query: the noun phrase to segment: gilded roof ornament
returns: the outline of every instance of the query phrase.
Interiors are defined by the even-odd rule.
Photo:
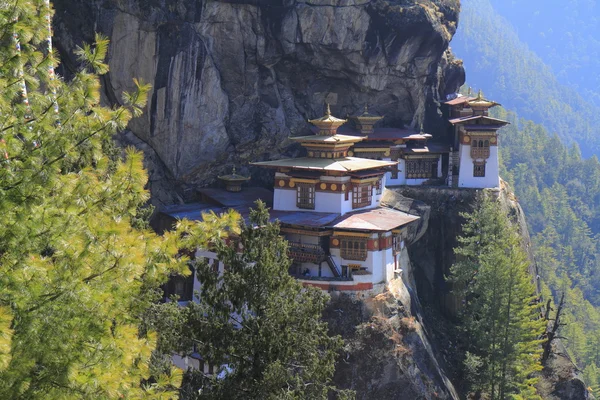
[[[473,108],[490,108],[498,105],[500,104],[486,99],[483,97],[482,90],[480,89],[477,96],[474,100],[468,102],[469,106]]]
[[[368,109],[368,105],[369,104],[365,103],[363,113],[357,116],[351,116],[350,118],[359,123],[364,124],[373,125],[377,122],[384,118],[383,116],[379,116],[374,114],[371,114]]]
[[[222,176],[218,176],[218,179],[222,180],[226,182],[242,182],[247,181],[251,179],[250,177],[246,177],[238,174],[237,175],[235,166],[234,166],[231,174]]]
[[[309,120],[309,122],[320,129],[318,135],[332,136],[336,134],[337,128],[347,122],[347,120],[337,118],[331,115],[331,112],[329,103],[326,103],[326,112],[325,116],[317,119]]]

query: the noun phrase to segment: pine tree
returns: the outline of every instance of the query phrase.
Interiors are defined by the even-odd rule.
[[[478,199],[473,213],[463,215],[466,219],[456,252],[458,261],[451,269],[454,292],[464,300],[464,307],[462,311],[463,325],[467,334],[469,346],[465,362],[468,378],[472,383],[474,390],[487,393],[490,399],[521,398],[536,399],[534,384],[536,380],[533,376],[540,368],[539,358],[541,350],[538,338],[544,330],[543,321],[539,319],[534,286],[528,273],[527,257],[520,245],[519,237],[502,208],[483,193]]]
[[[50,49],[50,4],[43,0],[16,0],[0,5],[0,213],[2,220],[0,227],[0,399],[40,399],[167,398],[173,393],[182,375],[174,370],[150,380],[149,360],[155,341],[155,332],[139,332],[140,319],[153,298],[153,288],[162,283],[171,272],[185,272],[185,259],[175,260],[177,252],[176,235],[159,237],[142,227],[131,226],[148,197],[141,154],[129,149],[124,154],[108,155],[112,135],[125,127],[130,118],[141,113],[149,87],[138,81],[136,92],[123,94],[122,106],[110,108],[100,106],[99,75],[109,70],[104,61],[109,41],[98,35],[95,45],[86,45],[78,51],[83,66],[68,83],[53,75],[57,57]]]
[[[330,391],[336,356],[341,344],[340,337],[328,337],[327,326],[321,319],[327,296],[318,289],[304,287],[288,274],[290,262],[287,256],[287,244],[280,235],[278,224],[269,222],[269,215],[263,203],[259,202],[256,209],[251,211],[248,224],[242,223],[240,230],[233,238],[213,237],[208,242],[226,268],[220,277],[212,267],[201,261],[196,264],[197,274],[202,285],[198,301],[181,310],[187,322],[179,325],[184,333],[174,335],[180,339],[179,353],[189,352],[193,345],[206,362],[217,367],[215,375],[206,377],[202,371],[191,372],[185,393],[187,398],[234,399],[285,399],[326,398]],[[191,250],[198,244],[194,238],[206,232],[219,232],[211,227],[215,215],[206,214],[203,221],[190,228]],[[170,316],[176,314],[177,307],[166,303]],[[339,397],[349,394],[338,392]],[[180,317],[171,317],[180,321]]]

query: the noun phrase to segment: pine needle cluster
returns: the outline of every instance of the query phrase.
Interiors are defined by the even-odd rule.
[[[143,227],[135,229],[132,224],[149,195],[145,188],[147,178],[140,153],[128,148],[121,157],[107,157],[105,150],[113,135],[125,127],[131,118],[140,114],[145,104],[149,86],[136,81],[136,91],[123,94],[121,107],[108,108],[100,105],[100,75],[109,71],[105,59],[109,47],[106,38],[98,35],[94,44],[86,45],[77,51],[82,66],[68,83],[53,75],[58,56],[48,50],[49,25],[46,19],[53,12],[44,0],[14,1],[0,4],[0,217],[0,399],[36,399],[169,398],[180,384],[181,372],[173,371],[150,380],[150,359],[157,335],[151,332],[141,335],[138,329],[140,318],[152,299],[147,289],[160,285],[172,271],[185,271],[185,259],[175,259],[178,248],[175,236],[159,237]]]

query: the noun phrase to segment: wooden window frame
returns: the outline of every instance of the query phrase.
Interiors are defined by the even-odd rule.
[[[439,167],[439,159],[407,159],[405,162],[405,171],[406,179],[434,179],[439,177],[437,171]],[[435,167],[435,175],[434,172],[434,165]]]
[[[473,166],[474,164],[473,171],[473,177],[485,177],[486,171],[486,163],[484,162],[480,162],[474,161]]]
[[[376,182],[376,195],[381,195],[383,191],[383,181],[384,180],[380,179]]]
[[[358,237],[352,237],[340,237],[340,254],[343,259],[348,260],[362,261],[366,261],[368,254],[368,245],[367,247],[368,238]]]
[[[365,207],[371,205],[372,201],[372,193],[373,189],[372,184],[360,184],[358,185],[354,185],[352,189],[352,208],[355,209]]]
[[[315,198],[316,192],[314,184],[298,183],[296,191],[297,207],[303,209],[315,209]]]
[[[489,138],[483,137],[473,137],[471,141],[471,159],[486,159],[490,157],[490,142]]]
[[[171,275],[167,284],[163,287],[165,299],[169,298],[173,295],[178,295],[178,301],[192,301],[194,293],[194,285],[195,275],[193,267],[189,266],[191,274],[187,276],[177,275]]]
[[[401,244],[403,240],[403,236],[402,233],[394,233],[392,236],[392,248],[394,253],[396,254],[401,252],[402,248]]]

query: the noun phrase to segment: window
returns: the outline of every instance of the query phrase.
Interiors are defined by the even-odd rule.
[[[297,207],[305,209],[315,209],[315,188],[313,184],[298,184],[297,189]]]
[[[438,163],[438,159],[436,158],[434,159],[418,159],[406,160],[406,179],[424,179],[437,178]]]
[[[165,299],[169,299],[171,296],[175,295],[178,297],[178,301],[188,301],[192,300],[193,296],[194,272],[193,268],[189,267],[192,273],[186,277],[179,275],[172,275],[167,283],[164,287],[164,291]]]
[[[403,247],[403,238],[401,234],[402,233],[394,233],[392,237],[392,244],[393,252],[396,253],[402,252],[401,251]]]
[[[476,159],[485,159],[489,158],[490,154],[490,143],[488,139],[479,138],[477,139],[473,139],[471,143],[471,158]]]
[[[345,238],[341,238],[340,242],[341,258],[348,260],[352,260],[365,261],[367,258],[367,238],[353,237],[349,237]]]
[[[379,179],[376,183],[376,193],[377,195],[381,195],[383,190],[383,184],[382,179]]]
[[[365,184],[363,185],[358,185],[353,187],[353,208],[359,208],[367,206],[371,204],[372,200],[372,184]]]
[[[476,177],[485,177],[485,162],[474,162],[474,167],[473,176]]]
[[[394,167],[391,172],[391,179],[398,179],[399,165],[398,167]]]

